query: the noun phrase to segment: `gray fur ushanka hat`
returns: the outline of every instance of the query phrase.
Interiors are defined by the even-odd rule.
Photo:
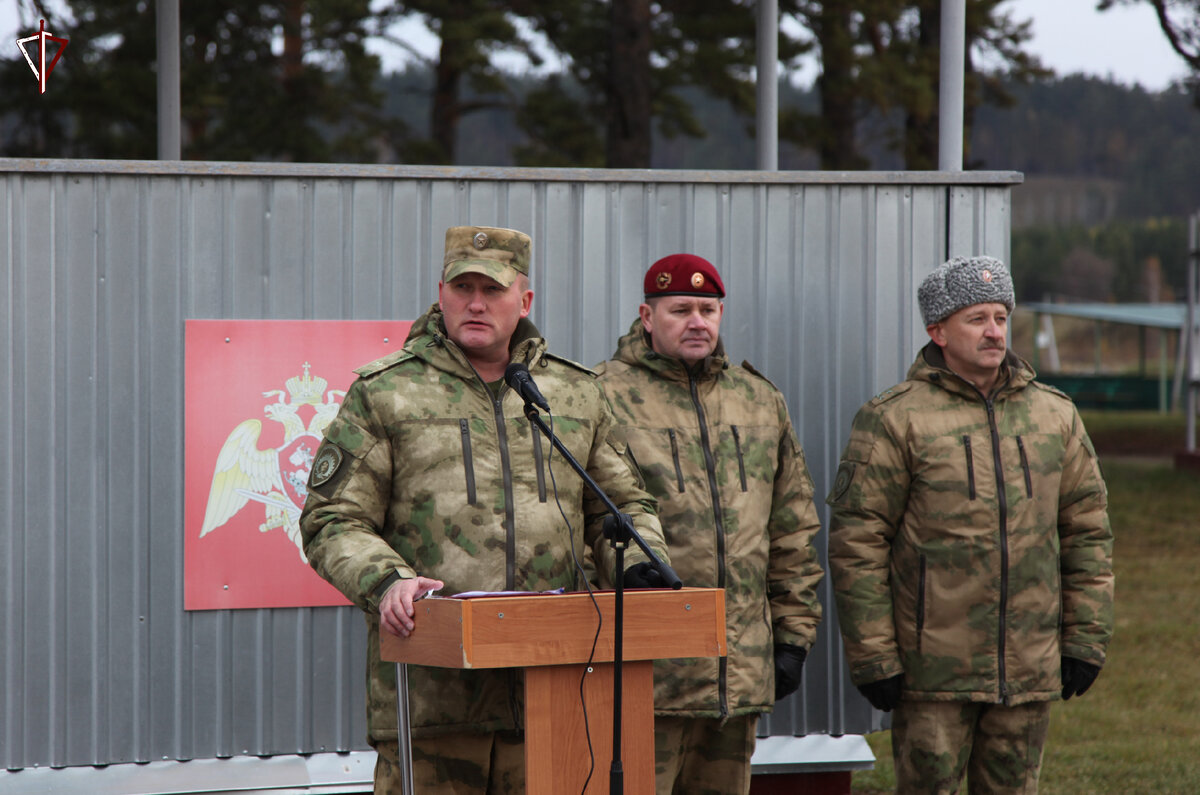
[[[997,259],[985,256],[954,257],[938,267],[924,279],[918,290],[918,300],[923,320],[926,326],[935,324],[963,308],[981,303],[1001,303],[1011,312],[1015,305],[1014,292],[1011,277],[1004,263]]]

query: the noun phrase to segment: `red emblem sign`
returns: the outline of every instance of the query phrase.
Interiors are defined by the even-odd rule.
[[[255,321],[191,320],[185,328],[185,610],[340,605],[349,602],[308,566],[300,543],[299,518],[307,496],[307,482],[324,430],[334,417],[354,377],[353,369],[400,349],[411,325],[409,321]]]

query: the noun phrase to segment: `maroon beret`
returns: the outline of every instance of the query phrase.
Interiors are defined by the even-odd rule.
[[[646,273],[644,281],[645,298],[664,296],[687,295],[724,298],[725,291],[722,281],[714,266],[704,258],[690,254],[680,253],[667,256],[654,263]]]

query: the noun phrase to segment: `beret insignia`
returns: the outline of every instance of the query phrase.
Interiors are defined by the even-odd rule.
[[[725,291],[720,277],[713,265],[703,258],[692,254],[678,253],[661,258],[648,269],[643,280],[643,291],[647,298],[666,295],[692,295],[704,297],[724,298]]]

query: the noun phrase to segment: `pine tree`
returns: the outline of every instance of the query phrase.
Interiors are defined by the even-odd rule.
[[[336,161],[370,159],[385,129],[375,85],[380,65],[364,48],[369,0],[229,0],[221,3],[181,3],[180,69],[184,158],[218,160],[253,160]],[[157,52],[154,4],[148,0],[72,0],[67,16],[54,22],[71,41],[66,55],[53,74],[52,92],[7,107],[2,150],[6,155],[153,159],[157,153]],[[27,90],[28,69],[23,60],[0,61],[0,83],[8,97]]]

